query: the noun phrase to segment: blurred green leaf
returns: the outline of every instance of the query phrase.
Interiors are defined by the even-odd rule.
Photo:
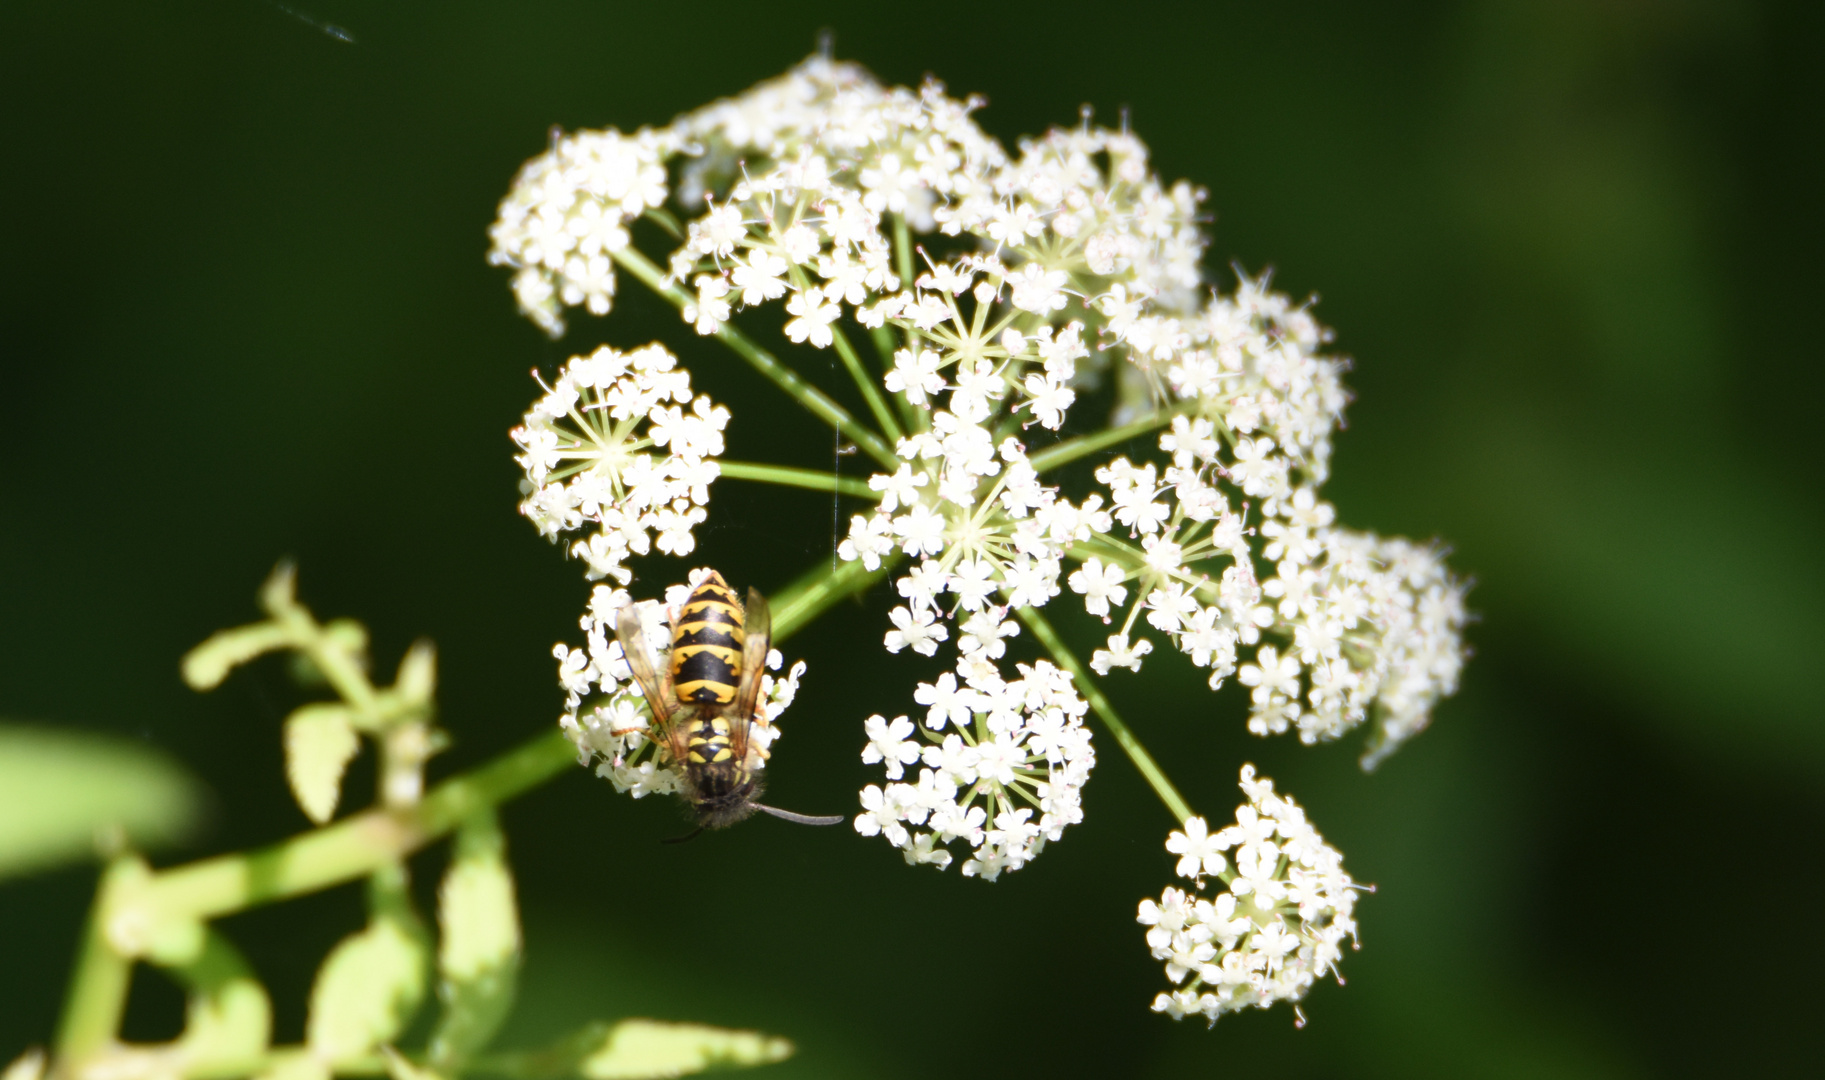
[[[152,846],[179,841],[190,833],[200,818],[203,788],[186,770],[156,749],[128,740],[89,732],[0,724],[0,879],[91,857],[112,832],[136,846]]]
[[[489,1056],[482,1071],[528,1080],[558,1080],[577,1076],[589,1080],[643,1080],[681,1076],[713,1069],[746,1067],[780,1062],[794,1055],[795,1047],[788,1039],[753,1031],[738,1031],[696,1024],[630,1019],[613,1024],[593,1023],[546,1050]]]
[[[417,1064],[390,1045],[381,1048],[389,1080],[443,1080],[443,1075],[434,1069]]]
[[[428,1046],[432,1066],[450,1072],[466,1058],[487,1045],[511,1009],[520,966],[521,936],[512,875],[504,860],[504,841],[492,812],[483,811],[465,824],[456,839],[456,856],[444,878],[439,895],[440,948],[439,953],[441,1016]]]
[[[222,1062],[241,1062],[264,1054],[270,1041],[271,1009],[269,998],[240,953],[222,935],[209,930],[197,959],[175,972],[188,988],[185,1029],[179,1043],[184,1058],[192,1068]]]
[[[620,1022],[607,1031],[598,1048],[581,1061],[577,1072],[588,1080],[633,1080],[674,1077],[716,1068],[755,1066],[782,1061],[791,1056],[795,1048],[789,1040],[752,1031],[735,1031],[702,1025],[633,1019]]]
[[[331,818],[339,801],[341,781],[347,766],[359,748],[358,738],[350,721],[350,711],[346,706],[332,703],[314,703],[300,707],[287,719],[284,730],[287,777],[301,808],[314,823],[323,824]]]
[[[379,917],[364,930],[345,939],[326,958],[312,991],[306,1041],[314,1057],[330,1063],[345,1062],[372,1054],[379,1045],[395,1039],[411,1019],[424,993],[426,956],[423,942],[400,918]]]
[[[329,1066],[309,1052],[278,1054],[265,1071],[257,1076],[254,1080],[331,1080],[332,1074]]]
[[[393,690],[409,705],[423,707],[431,704],[436,682],[436,653],[434,644],[429,641],[421,640],[414,643],[404,656],[397,672]]]

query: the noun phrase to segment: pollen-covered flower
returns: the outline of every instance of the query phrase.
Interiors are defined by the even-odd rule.
[[[1223,1013],[1302,999],[1319,977],[1335,973],[1345,937],[1355,939],[1354,903],[1361,888],[1343,870],[1340,852],[1326,844],[1293,800],[1274,792],[1272,783],[1244,765],[1240,784],[1249,801],[1237,809],[1236,823],[1211,833],[1202,818],[1192,818],[1168,839],[1167,850],[1179,856],[1176,872],[1193,883],[1190,889],[1167,887],[1159,900],[1142,900],[1137,914],[1153,957],[1163,962],[1172,990],[1158,994],[1151,1008],[1177,1019],[1197,1013],[1213,1023]],[[1204,896],[1201,890],[1212,880],[1228,888]]]
[[[586,562],[588,579],[612,578],[625,586],[632,576],[624,561],[631,554],[646,554],[655,542],[667,554],[682,555],[694,550],[693,527],[705,519],[709,484],[720,475],[715,457],[723,452],[728,411],[702,394],[693,398],[689,375],[663,346],[655,344],[624,354],[605,345],[586,357],[572,357],[510,435],[523,451],[516,459],[526,473],[521,511],[555,544],[563,533],[594,524],[597,531],[570,544],[570,554]]]
[[[648,734],[651,722],[615,634],[619,611],[633,601],[626,591],[598,584],[580,624],[585,637],[583,646],[555,645],[553,653],[559,664],[559,682],[565,693],[565,711],[558,723],[577,748],[580,765],[596,762],[595,772],[635,798],[680,791],[681,776],[676,763],[660,759]],[[783,660],[779,650],[771,650],[766,661],[767,673],[762,675],[755,721],[750,724],[749,743],[752,767],[762,767],[779,735],[778,719],[791,704],[806,666],[802,660],[780,677]],[[668,587],[663,602],[637,603],[651,656],[659,663],[669,654],[678,609],[713,571],[701,568],[691,571],[687,582]]]

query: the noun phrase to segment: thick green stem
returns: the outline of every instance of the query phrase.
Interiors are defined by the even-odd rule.
[[[1016,613],[1064,669],[1069,671],[1092,709],[1116,738],[1117,742],[1176,819],[1182,823],[1196,815],[1139,740],[1115,712],[1112,706],[1075,655],[1065,644],[1048,621],[1033,608],[1021,607]]]
[[[826,610],[841,600],[861,592],[887,575],[900,560],[897,552],[883,560],[878,569],[870,571],[859,561],[841,563],[834,571],[819,567],[809,571],[791,584],[777,591],[770,601],[774,641],[781,641],[814,620]]]
[[[112,862],[103,873],[85,927],[75,970],[68,990],[56,1043],[56,1057],[59,1062],[78,1062],[113,1042],[123,1013],[130,979],[131,961],[114,949],[107,940],[106,923],[113,912],[113,902],[121,884],[137,874],[136,860],[126,856]]]
[[[740,462],[718,461],[721,476],[726,478],[762,482],[841,494],[873,501],[879,501],[880,493],[870,488],[866,482],[837,476],[831,473],[785,466]]]
[[[724,322],[713,335],[822,420],[831,424],[890,471],[896,470],[900,461],[879,435],[857,422],[842,406],[808,383],[796,373],[729,323]],[[630,245],[614,253],[614,261],[661,296],[681,308],[692,300],[686,293],[665,281],[659,267]]]
[[[1186,408],[1191,407],[1188,405],[1158,410],[1126,425],[1066,440],[1030,455],[1029,460],[1036,471],[1043,472],[1060,466],[1092,453],[1124,442],[1136,436],[1166,425]]]
[[[858,387],[881,429],[897,444],[904,434],[876,385],[873,377],[863,366],[857,354],[840,327],[832,326],[834,347]]]
[[[372,810],[259,850],[211,858],[156,874],[146,894],[159,916],[181,915],[206,919],[318,890],[365,876],[408,855],[450,831],[472,811],[513,798],[575,764],[576,749],[562,731],[554,727],[495,760],[438,785],[410,810]]]

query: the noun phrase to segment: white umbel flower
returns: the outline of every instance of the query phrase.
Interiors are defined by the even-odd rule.
[[[632,576],[624,561],[632,554],[647,554],[655,543],[667,554],[685,555],[694,549],[693,526],[705,519],[709,486],[720,474],[715,458],[723,452],[728,411],[703,395],[693,397],[689,375],[662,345],[652,344],[625,354],[605,345],[586,357],[573,357],[510,434],[522,452],[516,459],[526,473],[521,511],[555,544],[563,534],[593,523],[597,531],[571,544],[569,553],[586,562],[588,579],[611,578],[625,586]]]
[[[1256,777],[1253,765],[1244,765],[1239,776],[1248,801],[1237,809],[1236,823],[1211,833],[1201,817],[1187,821],[1183,832],[1173,832],[1165,846],[1178,857],[1177,874],[1192,881],[1190,889],[1167,887],[1159,899],[1140,902],[1137,921],[1147,927],[1146,940],[1154,958],[1163,961],[1172,990],[1158,994],[1151,1007],[1176,1019],[1200,1014],[1213,1024],[1221,1014],[1302,999],[1319,977],[1336,972],[1345,938],[1355,939],[1354,903],[1361,887],[1343,870],[1340,852],[1326,844],[1293,800],[1274,792],[1272,781]],[[1201,890],[1211,881],[1228,887],[1206,897]]]
[[[864,836],[880,835],[902,850],[908,864],[929,864],[941,869],[953,862],[952,845],[965,857],[961,873],[993,881],[1003,872],[1020,869],[1068,826],[1081,820],[1081,790],[1096,759],[1083,717],[1087,709],[1067,673],[1046,662],[1017,666],[1020,678],[1007,682],[980,649],[959,673],[947,672],[932,684],[922,684],[915,698],[929,709],[917,727],[907,718],[870,717],[864,763],[883,763],[889,783],[864,787],[854,828]],[[916,778],[904,778],[911,765],[923,762]]]
[[[661,206],[667,195],[665,159],[678,151],[678,135],[668,130],[642,130],[631,135],[608,129],[555,137],[550,152],[528,161],[517,177],[490,230],[490,262],[518,269],[513,288],[522,311],[555,338],[564,332],[563,307],[580,305],[599,315],[609,312],[616,287],[611,256],[631,243],[626,224],[649,208]]]

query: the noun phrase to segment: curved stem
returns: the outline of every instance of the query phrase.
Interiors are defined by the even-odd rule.
[[[115,1037],[124,1010],[132,962],[114,949],[107,940],[105,922],[114,910],[115,893],[135,872],[135,860],[128,855],[117,859],[104,870],[85,927],[76,965],[66,997],[56,1042],[56,1058],[60,1063],[79,1061],[109,1044]]]
[[[437,785],[416,806],[402,810],[371,810],[258,850],[215,857],[157,873],[145,893],[158,916],[182,915],[208,919],[363,877],[404,857],[445,834],[475,810],[511,799],[576,764],[576,748],[561,730],[554,727],[488,763]]]
[[[794,371],[726,321],[712,334],[822,420],[833,425],[890,471],[896,470],[900,461],[879,435],[857,422],[842,406],[808,383]],[[692,300],[674,285],[668,284],[658,266],[630,245],[612,254],[615,262],[680,309]]]
[[[718,461],[721,476],[725,478],[754,481],[841,494],[878,502],[881,493],[870,488],[866,482],[837,476],[827,472],[760,463]]]
[[[1065,644],[1050,624],[1032,607],[1017,608],[1018,616],[1045,646],[1059,665],[1069,671],[1092,709],[1109,729],[1130,759],[1169,810],[1181,823],[1196,815],[1140,741],[1120,718],[1082,664]]]

